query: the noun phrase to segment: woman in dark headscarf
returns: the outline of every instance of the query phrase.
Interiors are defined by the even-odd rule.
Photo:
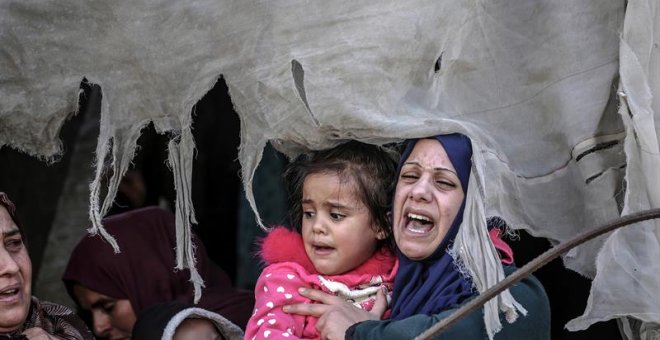
[[[462,139],[443,136],[437,140],[448,149],[457,151],[446,154],[447,158],[439,157],[438,150],[433,150],[431,155],[417,155],[408,161],[416,144],[410,143],[401,156],[401,163],[398,171],[401,177],[395,196],[394,213],[395,219],[406,225],[395,237],[395,241],[399,241],[400,273],[395,279],[393,319],[402,319],[418,313],[433,314],[441,311],[473,295],[472,284],[468,278],[461,274],[453,263],[453,258],[447,251],[450,244],[454,240],[463,219],[472,155],[470,144],[462,143]],[[441,190],[427,193],[419,190],[432,191],[427,188],[419,188],[425,166],[433,165],[436,170],[430,175]],[[448,214],[444,217],[442,205],[435,210],[427,204],[417,204],[416,201],[433,201],[438,201],[444,205]],[[419,141],[421,148],[435,143],[430,139]],[[429,227],[433,224],[425,222],[440,220],[440,226],[436,228]],[[419,245],[429,238],[429,246]],[[426,236],[421,231],[427,231],[436,235]],[[409,231],[419,231],[420,237],[416,234],[410,235]],[[435,157],[440,159],[425,159],[423,157]]]
[[[109,217],[103,220],[104,227],[116,238],[122,252],[115,255],[111,246],[99,236],[86,235],[73,251],[63,277],[64,282],[70,295],[84,309],[91,312],[94,325],[93,330],[98,337],[107,338],[130,337],[137,315],[145,308],[158,303],[173,301],[191,304],[194,298],[194,288],[188,270],[175,270],[175,219],[172,213],[156,207],[148,207]],[[227,275],[207,258],[204,245],[195,237],[197,270],[206,284],[197,306],[217,313],[244,329],[254,303],[252,292],[234,290]]]
[[[459,133],[409,141],[401,157],[392,210],[394,239],[397,247],[400,263],[394,286],[391,320],[377,321],[381,315],[356,310],[338,300],[319,291],[309,290],[300,294],[322,303],[321,305],[288,305],[288,313],[320,316],[319,325],[322,336],[330,338],[381,339],[411,338],[418,335],[440,320],[446,317],[477,294],[487,289],[516,269],[505,265],[495,249],[500,240],[488,233],[484,205],[473,167],[475,157],[470,139]],[[530,276],[486,304],[484,308],[473,312],[436,338],[441,339],[550,339],[549,303],[541,284]],[[519,312],[525,316],[518,317]]]
[[[23,233],[16,221],[14,205],[5,193],[0,191],[0,339],[61,339],[90,340],[94,338],[82,321],[67,307],[39,300],[31,295],[32,265],[27,250]]]

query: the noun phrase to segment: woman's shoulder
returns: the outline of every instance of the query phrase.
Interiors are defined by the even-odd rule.
[[[66,306],[59,304],[51,302],[45,301],[41,301],[33,296],[32,299],[32,311],[39,313],[43,313],[44,315],[51,316],[61,316],[70,315],[75,313],[72,309]]]
[[[531,307],[542,307],[549,312],[549,301],[542,284],[534,275],[530,274],[519,282],[508,288],[516,300],[520,297],[525,299]],[[518,268],[512,265],[508,266],[503,266],[504,272],[507,277],[516,272]],[[522,305],[527,309],[529,308]]]
[[[510,324],[506,320],[502,319],[502,331],[496,335],[495,339],[507,339],[522,336],[526,338],[543,339],[550,339],[550,306],[548,298],[541,282],[534,275],[529,275],[509,288],[510,292],[515,299],[527,311],[518,316],[517,320]],[[504,271],[507,276],[511,275],[518,269],[514,266],[505,266]]]
[[[518,303],[526,310],[525,315],[521,314],[514,322],[510,323],[501,314],[501,321],[502,329],[495,336],[495,340],[506,339],[531,339],[550,340],[550,310],[548,298],[539,280],[530,275],[511,287],[510,292]],[[471,299],[469,299],[437,314],[429,315],[419,314],[400,320],[370,321],[361,322],[353,326],[347,333],[347,338],[384,339],[392,339],[413,337],[420,334],[441,320],[452,314]],[[453,339],[459,337],[463,339],[488,339],[484,321],[483,307],[470,313],[437,337],[435,339]],[[504,271],[507,277],[518,269],[513,266],[505,266]]]
[[[509,323],[503,313],[500,314],[501,330],[495,334],[494,340],[513,339],[529,339],[550,340],[550,310],[548,298],[540,281],[534,275],[529,275],[508,289],[518,304],[524,308],[525,312],[519,314],[515,321]],[[445,332],[439,339],[449,339],[457,336],[461,336],[466,339],[475,339],[488,338],[484,322],[483,308],[470,313]],[[449,316],[472,299],[468,299],[460,304],[433,316],[436,322]],[[515,272],[518,268],[514,266],[503,266],[504,272],[508,276]]]
[[[73,310],[66,306],[46,301],[39,301],[36,297],[32,297],[30,312],[25,328],[39,327],[48,333],[54,335],[67,339],[78,339],[85,340],[94,338],[89,330],[82,320],[77,316]]]

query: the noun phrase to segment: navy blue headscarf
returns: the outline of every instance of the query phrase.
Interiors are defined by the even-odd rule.
[[[460,303],[467,298],[475,294],[471,281],[460,273],[455,266],[452,257],[446,252],[454,240],[462,221],[465,202],[464,198],[459,210],[445,237],[432,255],[422,261],[414,261],[409,259],[399,251],[397,252],[400,262],[399,270],[395,276],[391,319],[402,319],[417,314],[436,314],[452,306]],[[457,172],[463,190],[466,195],[471,168],[472,149],[470,139],[463,134],[451,134],[432,137],[440,142],[446,151],[449,158]],[[401,156],[397,173],[397,180],[400,173],[402,165],[408,158],[418,140],[409,140]]]

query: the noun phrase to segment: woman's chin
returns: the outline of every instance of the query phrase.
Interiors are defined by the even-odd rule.
[[[0,333],[9,333],[19,328],[26,321],[27,317],[27,310],[16,305],[12,310],[0,311],[0,313],[2,316],[2,320],[0,320]]]
[[[408,228],[404,228],[396,241],[398,247],[404,255],[410,259],[415,260],[421,260],[428,257],[435,251],[441,240],[438,234],[438,228],[434,227],[433,228],[420,230],[418,229],[412,230]]]
[[[430,256],[433,251],[428,249],[423,245],[416,242],[403,242],[399,245],[399,249],[409,260],[419,261],[424,259]]]

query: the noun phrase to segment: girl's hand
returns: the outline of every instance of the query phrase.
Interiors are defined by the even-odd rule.
[[[361,321],[372,320],[380,320],[387,307],[387,302],[383,290],[378,291],[374,305],[371,311],[366,311],[358,308],[341,298],[319,290],[300,288],[299,293],[303,296],[320,303],[312,304],[295,304],[282,307],[285,312],[293,314],[314,316],[319,318],[316,327],[323,339],[344,339],[346,331],[350,326]]]
[[[27,339],[34,340],[59,340],[61,339],[57,337],[48,333],[41,328],[37,327],[33,327],[26,330],[22,333]]]

